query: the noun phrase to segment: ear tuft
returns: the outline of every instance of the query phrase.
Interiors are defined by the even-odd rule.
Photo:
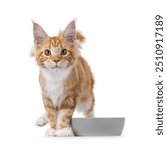
[[[42,44],[47,38],[48,36],[41,26],[37,23],[33,21],[33,32],[35,44],[38,45]]]
[[[76,31],[75,20],[74,20],[70,22],[67,26],[64,31],[63,36],[65,43],[72,44],[76,38]]]

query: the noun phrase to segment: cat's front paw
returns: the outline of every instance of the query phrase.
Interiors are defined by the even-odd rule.
[[[57,133],[57,130],[53,128],[49,128],[46,132],[46,134],[44,135],[49,136],[57,136],[56,131]]]
[[[56,134],[58,137],[65,137],[74,136],[74,134],[71,128],[69,127],[65,127],[67,128],[57,129]]]
[[[47,124],[48,123],[48,119],[46,114],[43,114],[40,118],[39,117],[35,123],[35,125],[41,127]]]

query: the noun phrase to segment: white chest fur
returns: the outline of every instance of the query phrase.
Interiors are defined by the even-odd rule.
[[[47,95],[52,101],[54,105],[54,107],[57,107],[60,101],[65,97],[64,90],[64,82],[68,77],[70,73],[71,69],[72,68],[69,68],[65,69],[56,69],[54,70],[42,69],[41,72],[45,80],[45,90]]]

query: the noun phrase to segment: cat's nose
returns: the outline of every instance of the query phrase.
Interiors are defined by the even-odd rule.
[[[58,59],[54,60],[55,63],[57,63],[61,60],[56,60]]]

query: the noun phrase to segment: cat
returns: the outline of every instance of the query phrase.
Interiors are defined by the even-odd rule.
[[[33,56],[34,56],[40,71],[39,76],[39,81],[41,89],[44,106],[46,111],[36,122],[36,126],[43,126],[48,123],[50,123],[50,127],[46,133],[49,136],[75,136],[70,126],[70,122],[75,108],[81,110],[85,117],[94,117],[94,105],[95,103],[93,91],[94,83],[93,75],[89,66],[85,59],[80,55],[79,49],[81,48],[81,44],[85,41],[85,38],[80,32],[76,31],[75,20],[73,20],[66,26],[65,30],[59,33],[58,36],[50,37],[38,23],[33,22],[34,48]]]

